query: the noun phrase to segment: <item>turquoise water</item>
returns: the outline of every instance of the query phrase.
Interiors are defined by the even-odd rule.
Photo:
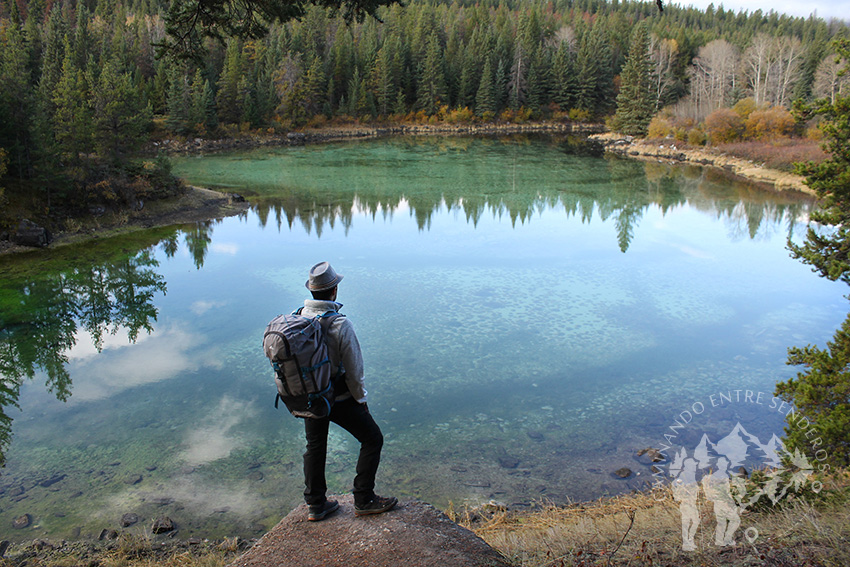
[[[272,149],[175,159],[175,171],[193,184],[226,187],[249,197],[254,204],[247,214],[199,225],[153,231],[85,246],[0,260],[4,316],[2,370],[6,384],[20,383],[19,409],[6,405],[13,435],[0,484],[0,534],[5,538],[95,536],[130,511],[143,519],[129,530],[149,529],[151,518],[166,514],[177,522],[180,536],[259,535],[301,501],[302,422],[275,408],[272,375],[260,347],[263,328],[272,317],[300,306],[307,269],[326,259],[345,275],[339,295],[364,347],[370,406],[387,438],[377,491],[425,499],[441,507],[497,501],[516,507],[588,499],[641,487],[650,473],[634,452],[658,442],[678,414],[719,391],[750,390],[771,397],[774,384],[796,374],[785,362],[787,347],[827,341],[846,314],[845,286],[822,280],[787,254],[786,238],[801,239],[812,203],[802,196],[774,193],[700,169],[585,155],[573,139],[542,137],[504,139],[416,138]],[[709,410],[694,421],[692,434],[727,432],[736,421],[761,438],[782,431],[783,417],[765,405],[743,402]],[[358,446],[344,432],[332,429],[328,467],[331,491],[349,490]],[[622,480],[610,473],[624,465],[641,474]],[[11,521],[30,513],[32,526],[13,531]]]

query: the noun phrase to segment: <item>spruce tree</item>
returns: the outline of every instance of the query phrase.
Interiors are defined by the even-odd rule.
[[[186,76],[181,64],[172,68],[168,93],[166,124],[170,131],[176,134],[183,135],[190,133],[191,129],[190,118],[191,99]]]
[[[492,67],[489,57],[485,58],[484,66],[476,96],[475,112],[479,117],[483,117],[487,116],[492,117],[496,111],[496,103]]]
[[[620,91],[617,97],[617,108],[615,116],[615,127],[625,134],[641,136],[645,135],[654,111],[654,99],[652,89],[652,65],[649,55],[649,38],[646,26],[643,22],[637,25],[632,34],[630,48],[626,63],[621,74],[621,84]]]
[[[149,128],[152,117],[149,107],[143,103],[138,92],[134,87],[131,75],[125,72],[119,72],[115,61],[111,60],[106,63],[101,72],[97,83],[93,88],[94,136],[98,152],[116,163],[140,146],[144,139],[144,134]]]
[[[55,108],[55,112],[53,120],[53,128],[59,152],[69,155],[74,163],[80,163],[80,155],[91,152],[92,138],[92,114],[88,103],[89,99],[87,85],[83,71],[76,64],[74,54],[66,35],[65,54],[62,67],[62,73],[54,91],[52,100]]]
[[[834,102],[824,99],[808,105],[798,102],[794,111],[802,121],[820,115],[825,149],[830,155],[827,160],[796,165],[796,172],[806,176],[806,184],[817,192],[819,208],[811,214],[811,221],[818,224],[808,229],[806,241],[801,245],[788,242],[793,256],[812,266],[813,270],[826,278],[850,283],[850,96],[838,96]],[[798,410],[797,415],[787,414],[786,443],[790,449],[806,450],[814,446],[810,431],[815,431],[819,440],[819,452],[825,456],[820,462],[845,468],[850,462],[850,373],[847,362],[850,357],[850,314],[824,350],[812,345],[789,349],[788,364],[802,365],[805,369],[794,378],[777,385],[775,394],[792,403]],[[841,38],[834,41],[836,52],[850,62],[850,39]],[[812,427],[800,425],[802,418],[808,419]]]
[[[442,104],[447,103],[447,89],[445,76],[443,56],[438,35],[434,32],[429,37],[422,71],[418,85],[418,91],[417,104],[428,116],[436,114]]]

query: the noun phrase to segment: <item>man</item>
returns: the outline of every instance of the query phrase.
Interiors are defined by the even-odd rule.
[[[366,402],[367,394],[364,383],[364,370],[361,349],[352,324],[346,317],[340,316],[333,321],[328,331],[327,340],[330,361],[335,371],[334,387],[335,401],[328,417],[322,419],[308,418],[304,420],[307,446],[304,456],[305,500],[309,506],[308,521],[319,521],[338,509],[338,502],[326,498],[325,468],[329,423],[333,422],[352,434],[361,443],[353,489],[356,516],[384,513],[395,506],[397,498],[377,496],[374,492],[375,479],[380,460],[383,438],[381,431],[369,412]],[[306,286],[314,298],[305,300],[302,316],[312,317],[330,312],[338,312],[342,305],[336,302],[338,287],[343,278],[326,262],[321,262],[311,268]]]

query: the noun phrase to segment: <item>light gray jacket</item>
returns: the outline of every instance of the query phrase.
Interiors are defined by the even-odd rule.
[[[364,366],[361,349],[352,324],[347,317],[338,317],[329,328],[327,340],[330,361],[334,369],[334,375],[341,362],[345,372],[345,381],[351,394],[345,393],[335,398],[338,402],[352,396],[359,403],[366,402],[367,394],[364,381]],[[330,301],[307,299],[301,314],[308,317],[314,317],[330,311],[339,311],[342,307],[341,303]]]

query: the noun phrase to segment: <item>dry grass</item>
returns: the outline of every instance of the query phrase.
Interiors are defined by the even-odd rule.
[[[822,161],[829,156],[822,150],[818,141],[800,138],[780,138],[772,141],[750,141],[719,144],[713,147],[719,151],[731,155],[761,163],[768,168],[784,171],[791,171],[795,162]]]
[[[513,514],[500,511],[478,514],[467,512],[456,514],[457,518],[518,567],[549,567],[597,565],[695,565],[705,566],[752,565],[850,565],[850,510],[847,506],[849,480],[844,475],[831,479],[820,502],[814,505],[801,500],[790,502],[783,508],[744,514],[734,548],[719,548],[714,545],[715,520],[711,506],[705,504],[700,511],[700,523],[696,538],[697,552],[682,551],[681,518],[678,506],[669,490],[663,490],[603,499],[593,503],[565,507],[545,506],[540,511]]]

